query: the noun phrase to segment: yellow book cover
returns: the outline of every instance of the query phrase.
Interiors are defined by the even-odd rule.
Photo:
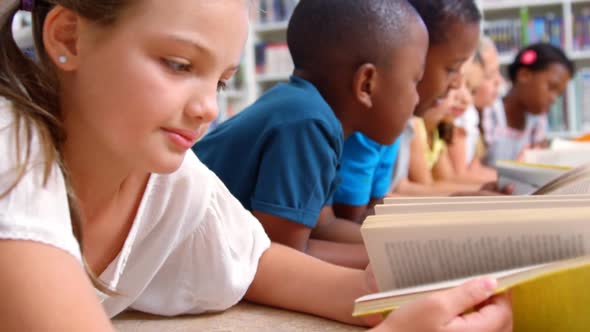
[[[510,290],[512,294],[515,332],[543,331],[552,332],[583,332],[590,331],[590,255],[582,257],[492,274],[498,278],[499,284],[498,293]],[[382,313],[389,313],[405,303],[438,290],[456,286],[464,282],[464,278],[452,281],[409,288],[369,295],[358,299],[355,303],[353,316],[361,316]]]

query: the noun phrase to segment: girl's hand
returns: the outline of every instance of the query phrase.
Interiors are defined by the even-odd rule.
[[[490,298],[497,285],[495,279],[476,279],[456,288],[439,292],[406,305],[389,315],[387,319],[371,331],[376,332],[394,331],[433,332],[468,332],[472,331],[485,332],[511,332],[513,323],[512,318],[511,302],[509,294],[498,295]],[[472,313],[463,314],[473,308],[476,308]]]

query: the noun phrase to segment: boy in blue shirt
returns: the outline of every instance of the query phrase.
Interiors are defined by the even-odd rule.
[[[334,211],[336,216],[360,223],[371,213],[373,207],[380,202],[390,192],[393,179],[393,168],[396,162],[401,142],[400,137],[391,145],[380,145],[361,133],[354,133],[344,143],[340,174],[341,182],[334,195]]]
[[[369,262],[360,236],[359,225],[349,221],[335,218],[331,205],[339,181],[337,176],[344,139],[355,132],[361,132],[379,144],[391,145],[404,126],[418,100],[416,86],[423,74],[428,37],[424,24],[412,6],[405,0],[301,0],[290,19],[287,35],[288,45],[296,68],[289,82],[275,86],[247,109],[218,127],[195,146],[194,150],[200,159],[219,176],[229,189],[260,221],[272,240],[292,247],[329,262],[364,269]]]
[[[428,30],[429,36],[429,45],[424,76],[418,87],[420,101],[414,110],[415,115],[420,116],[448,94],[449,90],[459,88],[461,81],[460,68],[474,54],[479,38],[479,22],[481,18],[479,11],[473,1],[453,0],[409,0],[422,18]],[[346,140],[341,162],[342,166],[342,183],[334,197],[334,209],[338,217],[361,222],[371,210],[387,193],[384,188],[389,189],[392,182],[392,175],[398,149],[408,152],[410,141],[398,142],[394,145],[382,145],[372,141],[363,133],[357,133]],[[402,162],[408,165],[408,157],[406,152]],[[426,192],[435,193],[424,185]]]

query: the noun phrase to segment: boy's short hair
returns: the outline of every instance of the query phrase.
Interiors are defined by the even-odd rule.
[[[415,9],[405,0],[301,0],[294,11],[288,26],[287,37],[288,46],[296,68],[300,69],[333,64],[341,66],[358,66],[364,63],[383,63],[389,59],[392,50],[398,47],[403,47],[408,37],[411,24],[421,20]]]

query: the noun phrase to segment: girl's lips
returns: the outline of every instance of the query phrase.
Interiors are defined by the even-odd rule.
[[[199,131],[180,129],[163,128],[165,135],[175,144],[179,147],[186,150],[190,149],[195,143],[199,137]]]

